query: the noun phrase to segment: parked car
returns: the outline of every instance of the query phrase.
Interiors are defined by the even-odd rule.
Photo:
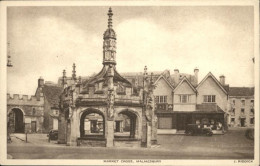
[[[47,134],[47,137],[49,137],[49,141],[52,140],[57,140],[58,138],[58,130],[51,130],[50,129],[49,134]]]
[[[205,128],[199,125],[193,124],[189,124],[186,126],[185,133],[187,135],[201,135],[212,136],[213,134],[213,133],[210,127]]]

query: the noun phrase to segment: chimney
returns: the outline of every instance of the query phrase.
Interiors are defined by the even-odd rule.
[[[38,87],[43,87],[44,85],[44,80],[41,76],[38,80]]]
[[[225,85],[225,77],[226,76],[222,75],[218,78],[220,78],[220,81],[221,85]]]
[[[196,67],[194,70],[195,82],[196,86],[198,83],[198,75],[199,69]]]
[[[180,75],[179,74],[179,70],[178,69],[174,69],[174,80],[175,86],[179,83],[179,79]]]

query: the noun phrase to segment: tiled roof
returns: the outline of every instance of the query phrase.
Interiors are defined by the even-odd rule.
[[[232,96],[253,96],[254,94],[254,87],[230,87],[229,90],[229,95]]]
[[[196,107],[196,111],[193,113],[224,113],[224,112],[217,104],[213,103],[204,103],[202,104],[197,104]]]
[[[63,89],[62,87],[55,85],[47,85],[45,84],[42,90],[43,93],[47,101],[50,103],[51,107],[55,107],[58,108],[60,97],[59,99],[61,92],[62,94]]]
[[[86,88],[87,86],[94,85],[96,83],[100,82],[104,82],[106,83],[107,79],[106,81],[107,74],[108,76],[109,69],[104,66],[100,72],[93,77],[90,78],[90,79],[83,82],[83,87]],[[121,82],[125,84],[125,86],[131,87],[132,86],[130,82],[119,74],[114,66],[113,65],[111,70],[113,70],[114,74],[113,81],[116,82]]]

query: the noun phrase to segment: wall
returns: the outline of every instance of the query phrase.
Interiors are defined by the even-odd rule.
[[[24,118],[25,132],[31,133],[32,132],[31,128],[32,126],[32,122],[35,121],[36,123],[36,132],[43,132],[43,119],[44,109],[43,104],[44,106],[44,101],[43,97],[40,97],[38,101],[35,96],[31,96],[25,95],[14,94],[13,97],[11,95],[7,94],[7,115],[11,115],[9,114],[11,113],[13,108],[17,108],[21,110],[22,110]],[[15,131],[13,130],[11,129],[11,131]]]
[[[196,94],[192,88],[190,87],[186,81],[184,81],[176,90],[175,88],[174,97],[174,111],[195,111],[196,109]],[[182,95],[185,94],[190,95],[190,99],[189,103],[180,103],[180,95]]]
[[[254,118],[254,114],[251,113],[251,108],[255,108],[253,107],[255,106],[251,105],[251,100],[254,100],[254,97],[238,97],[232,96],[234,97],[229,97],[229,101],[231,105],[231,107],[235,109],[235,113],[234,114],[231,110],[230,115],[230,122],[231,126],[238,127],[242,126],[241,125],[240,120],[240,116],[246,118],[245,127],[253,127],[254,125],[255,124],[250,124],[250,119],[253,118]],[[245,106],[242,106],[241,100],[245,100]],[[231,123],[231,118],[235,118],[235,122],[233,123]],[[244,115],[242,114],[241,113],[241,108],[244,108]],[[235,100],[235,104],[233,104],[233,100]]]
[[[202,104],[203,102],[203,95],[216,95],[216,103],[222,110],[226,112],[227,111],[227,107],[228,101],[227,96],[224,92],[217,84],[213,79],[212,77],[208,77],[204,82],[199,88],[197,88],[198,93],[197,100],[197,104]]]
[[[167,96],[167,103],[169,104],[173,104],[173,100],[172,89],[168,84],[162,77],[160,80],[159,79],[156,85],[156,89],[155,87],[153,94],[154,92],[154,96]]]

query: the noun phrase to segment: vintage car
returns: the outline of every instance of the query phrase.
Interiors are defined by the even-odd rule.
[[[212,136],[213,134],[213,133],[210,127],[204,127],[200,125],[194,124],[189,124],[186,126],[185,133],[187,135],[201,135]]]
[[[52,140],[57,140],[58,138],[58,130],[51,130],[50,129],[49,134],[47,134],[47,137],[49,137],[49,141]]]

